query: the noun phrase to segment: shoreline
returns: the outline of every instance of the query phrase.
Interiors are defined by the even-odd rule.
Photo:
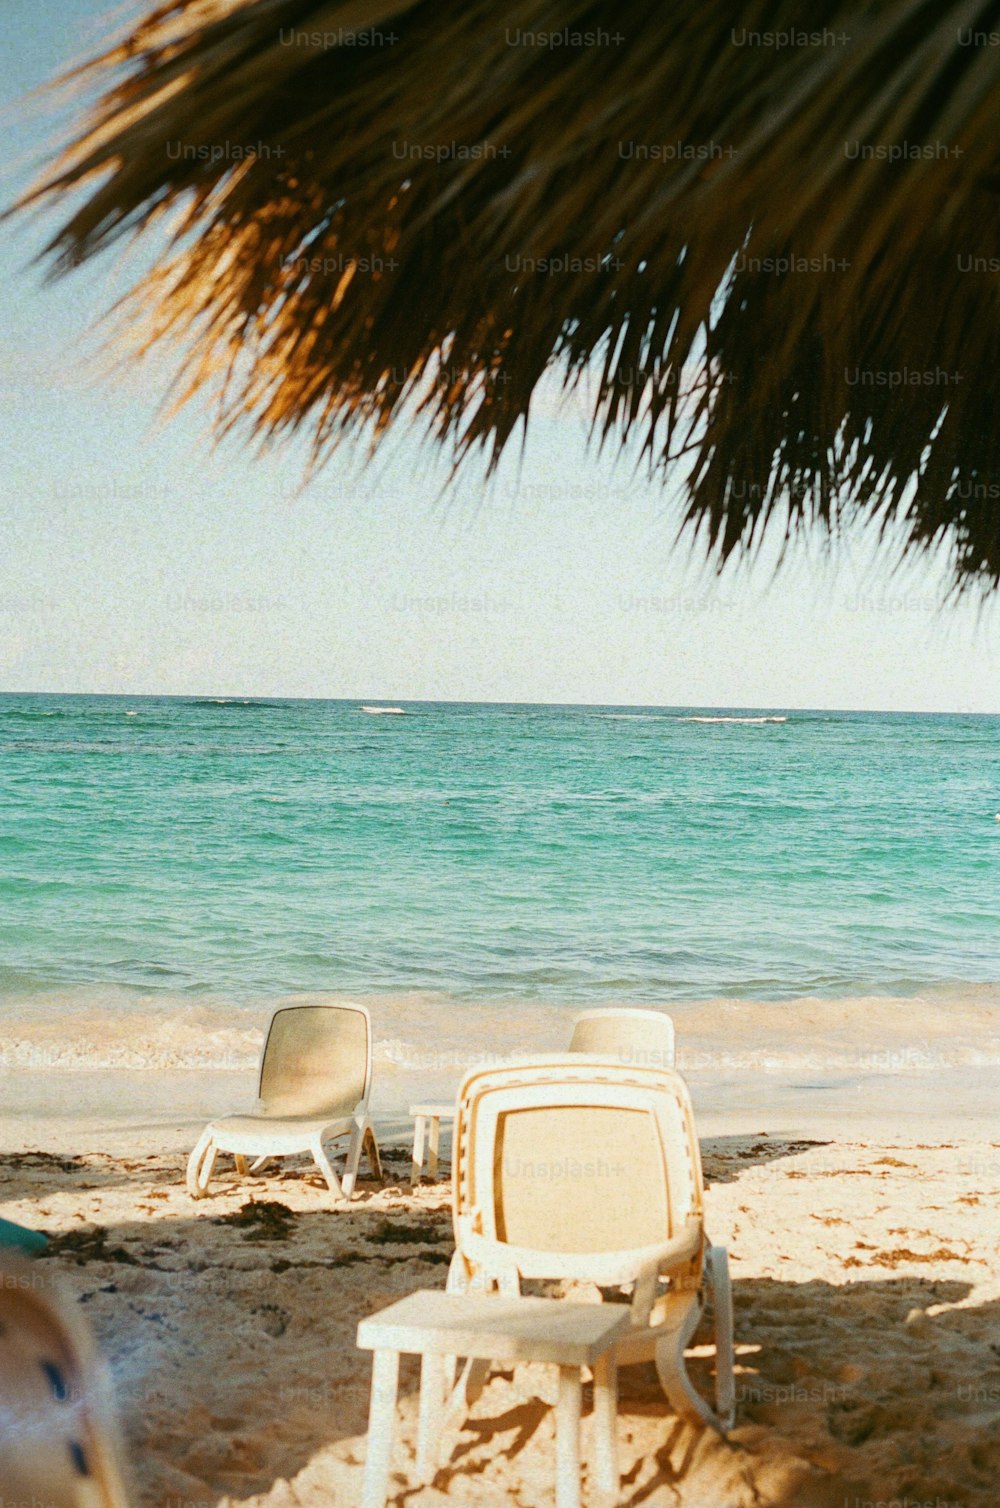
[[[687,1075],[700,1136],[704,1138],[761,1133],[778,1136],[886,1137],[889,1127],[900,1144],[921,1144],[929,1136],[975,1142],[1000,1136],[995,1070],[984,1068],[927,1073],[818,1087],[752,1077],[707,1082]],[[26,1075],[0,1074],[0,1152],[19,1152],[35,1148],[60,1153],[81,1148],[183,1152],[190,1149],[208,1120],[250,1110],[255,1096],[255,1075],[241,1070],[224,1073],[69,1073],[26,1081]],[[411,1102],[454,1100],[454,1088],[412,1084],[389,1106],[375,1099],[374,1115],[378,1137],[390,1144],[412,1142]],[[447,1124],[442,1125],[442,1147],[450,1144]]]
[[[699,1134],[704,1139],[763,1134],[785,1138],[822,1137],[837,1141],[858,1137],[920,1147],[930,1139],[963,1143],[1000,1142],[1000,1108],[997,1104],[995,1069],[984,1068],[928,1073],[819,1087],[751,1076],[720,1082],[688,1077]],[[42,1076],[0,1074],[0,1155],[40,1150],[60,1155],[82,1151],[187,1155],[207,1122],[223,1115],[250,1111],[255,1097],[256,1077],[246,1072],[148,1074],[82,1073]],[[410,1146],[414,1134],[408,1105],[422,1101],[452,1102],[454,1087],[409,1082],[391,1106],[376,1101],[373,1112],[379,1142]],[[441,1127],[442,1151],[450,1149],[450,1127],[446,1121]]]
[[[274,1009],[291,1004],[362,1002],[372,1013],[374,1112],[396,1117],[419,1099],[451,1100],[466,1069],[479,1062],[561,1051],[569,1043],[574,1017],[597,1002],[459,1001],[439,993],[299,992],[241,1005],[223,999],[88,986],[48,990],[28,998],[0,997],[0,1105],[7,1116],[30,1117],[161,1118],[173,1111],[194,1121],[248,1108],[255,1096],[257,1065],[267,1023]],[[784,1002],[720,997],[690,1002],[647,1002],[622,994],[600,1004],[660,1009],[673,1019],[677,1042],[676,1066],[690,1083],[699,1117],[741,1113],[751,1090],[755,1113],[799,1118],[947,1114],[962,1119],[992,1113],[990,1086],[1000,1068],[1000,982],[935,987],[907,996],[798,997]]]

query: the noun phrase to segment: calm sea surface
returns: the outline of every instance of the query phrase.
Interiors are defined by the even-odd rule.
[[[346,702],[7,695],[0,702],[0,1004],[82,986],[243,1002],[299,991],[380,993],[432,991],[460,1002],[745,999],[910,994],[925,987],[1000,978],[1000,717],[730,712],[726,711],[405,703],[405,716],[373,716]]]

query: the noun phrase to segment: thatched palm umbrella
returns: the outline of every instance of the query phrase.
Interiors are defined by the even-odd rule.
[[[1000,469],[991,388],[998,355],[1000,0],[720,0],[712,6],[622,0],[208,0],[164,4],[80,76],[106,88],[75,143],[25,202],[89,190],[46,249],[61,272],[173,210],[173,248],[137,291],[146,345],[171,335],[189,347],[181,395],[217,382],[223,426],[246,415],[262,436],[305,428],[320,460],[345,433],[367,428],[376,436],[414,405],[460,458],[483,443],[495,458],[527,414],[539,379],[553,365],[569,383],[591,382],[595,425],[606,439],[641,434],[650,463],[686,477],[688,516],[723,560],[787,504],[789,526],[854,510],[900,526],[909,548],[951,542],[958,581],[1000,581]]]

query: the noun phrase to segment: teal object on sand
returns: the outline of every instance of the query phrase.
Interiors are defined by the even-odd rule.
[[[0,1247],[14,1248],[29,1254],[37,1254],[48,1244],[48,1238],[42,1234],[0,1218]]]

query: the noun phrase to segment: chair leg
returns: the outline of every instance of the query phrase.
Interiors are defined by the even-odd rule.
[[[373,1127],[369,1119],[367,1123],[364,1138],[364,1150],[369,1162],[370,1168],[375,1178],[380,1181],[383,1179],[383,1173],[380,1152]]]
[[[422,1485],[430,1481],[436,1473],[443,1424],[446,1368],[444,1357],[424,1352],[421,1359],[421,1372],[416,1469],[417,1480]]]
[[[456,1400],[460,1399],[466,1411],[471,1410],[483,1392],[492,1366],[488,1360],[477,1358],[470,1358],[466,1362],[455,1390]]]
[[[399,1356],[397,1352],[379,1350],[374,1352],[368,1436],[361,1508],[385,1508],[393,1444],[398,1382]]]
[[[315,1161],[320,1169],[332,1194],[338,1199],[345,1196],[339,1179],[331,1163],[321,1138],[317,1136],[311,1144],[310,1149]]]
[[[692,1384],[686,1369],[685,1350],[698,1325],[701,1315],[701,1304],[698,1294],[684,1292],[669,1295],[664,1315],[664,1326],[656,1342],[655,1362],[660,1382],[666,1396],[678,1415],[692,1423],[704,1427],[722,1428],[720,1421]]]
[[[594,1409],[593,1416],[595,1481],[598,1493],[606,1508],[617,1508],[620,1484],[617,1451],[617,1369],[613,1355],[606,1354],[597,1361],[594,1368]]]
[[[446,1279],[446,1291],[450,1293],[466,1293],[470,1291],[472,1274],[460,1250],[456,1249],[451,1258]]]
[[[434,1115],[430,1120],[428,1142],[428,1175],[431,1181],[436,1181],[438,1176],[440,1130],[440,1118]]]
[[[456,1250],[450,1262],[446,1282],[446,1293],[466,1293],[469,1289],[469,1273],[461,1253]],[[443,1358],[445,1391],[448,1398],[448,1414],[449,1420],[456,1411],[458,1396],[455,1380],[459,1359],[456,1355]]]
[[[556,1410],[556,1508],[580,1508],[580,1430],[581,1408],[581,1375],[579,1367],[560,1367],[558,1369],[558,1398]]]
[[[373,1173],[380,1180],[382,1176],[381,1159],[371,1122],[367,1116],[360,1116],[355,1121],[352,1127],[343,1182],[343,1190],[345,1198],[351,1198],[354,1192],[362,1153],[366,1153]]]
[[[425,1117],[418,1115],[415,1119],[414,1139],[411,1163],[411,1172],[410,1181],[412,1186],[418,1185],[421,1181],[424,1151],[425,1125]]]
[[[247,1158],[242,1154],[238,1153],[234,1155],[237,1174],[241,1177],[247,1177],[249,1170],[249,1164]]]
[[[706,1254],[706,1259],[712,1295],[716,1349],[715,1368],[716,1411],[721,1429],[727,1431],[732,1427],[735,1415],[734,1336],[732,1297],[727,1252],[724,1247],[712,1246]]]
[[[350,1199],[353,1195],[357,1178],[363,1143],[363,1123],[356,1120],[352,1127],[342,1183],[344,1197]]]
[[[209,1126],[203,1133],[189,1157],[186,1173],[186,1184],[190,1196],[195,1199],[200,1199],[206,1195],[217,1157],[217,1149],[214,1142],[213,1128]]]

